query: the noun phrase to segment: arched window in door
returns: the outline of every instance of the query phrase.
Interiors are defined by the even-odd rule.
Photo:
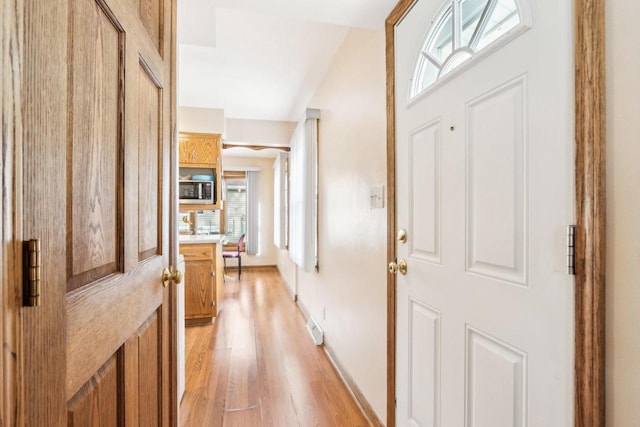
[[[411,99],[432,86],[442,78],[458,67],[470,63],[472,59],[481,52],[488,52],[499,45],[498,41],[502,40],[507,41],[510,36],[514,37],[530,27],[529,13],[524,13],[524,0],[448,0],[440,10],[439,14],[433,20],[415,66],[409,94]]]

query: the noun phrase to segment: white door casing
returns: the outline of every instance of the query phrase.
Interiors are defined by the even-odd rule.
[[[566,228],[574,219],[574,123],[573,24],[572,1],[550,2],[531,0],[530,10],[521,10],[529,16],[531,27],[489,53],[477,57],[415,99],[409,102],[409,82],[429,24],[443,5],[440,1],[419,0],[395,28],[396,170],[397,227],[409,230],[407,244],[397,243],[397,258],[407,260],[409,274],[397,276],[396,419],[398,426],[564,426],[573,425],[573,343],[574,331],[573,280],[566,269]]]

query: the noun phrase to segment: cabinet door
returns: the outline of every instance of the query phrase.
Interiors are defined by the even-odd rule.
[[[183,134],[180,138],[180,145],[179,149],[180,155],[180,163],[187,165],[212,166],[219,163],[220,139],[220,135],[210,134]]]
[[[188,152],[189,139],[186,137],[180,136],[179,139],[179,150],[178,148],[179,156],[179,163],[182,164],[188,163],[189,159]]]
[[[216,299],[215,310],[217,316],[222,308],[222,304],[224,295],[224,267],[222,255],[222,250],[223,246],[222,242],[215,245],[215,257],[216,271],[215,278],[216,286],[215,291]]]
[[[185,280],[186,285],[185,292],[185,319],[211,318],[215,315],[214,306],[214,262],[211,260],[199,260],[197,261],[189,261],[186,263]]]

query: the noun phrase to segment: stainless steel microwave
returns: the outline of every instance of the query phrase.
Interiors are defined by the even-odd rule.
[[[215,204],[217,200],[216,197],[216,190],[215,181],[193,180],[179,180],[179,204],[193,204],[202,205]]]

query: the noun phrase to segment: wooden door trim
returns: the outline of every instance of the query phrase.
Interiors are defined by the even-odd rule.
[[[177,121],[177,69],[176,65],[177,59],[177,1],[172,1],[170,8],[170,31],[171,36],[170,47],[170,88],[169,95],[171,100],[170,105],[169,125],[170,129],[169,135],[171,139],[170,148],[170,192],[169,238],[170,252],[169,257],[171,265],[178,269],[179,247],[178,249],[179,234],[177,225],[178,199],[178,180],[179,176],[178,167],[179,159]],[[170,332],[170,399],[171,403],[170,420],[172,426],[178,426],[180,417],[180,406],[178,400],[178,367],[177,363],[178,353],[178,295],[176,284],[172,284],[170,291]]]
[[[605,159],[606,148],[605,60],[605,0],[575,0],[575,76],[576,200],[576,266],[575,295],[575,426],[605,426],[605,272],[606,250],[605,222],[606,218]]]
[[[386,73],[387,127],[387,243],[387,261],[396,261],[396,246],[395,239],[397,226],[396,221],[396,178],[395,127],[395,35],[394,28],[418,0],[400,0],[385,22],[386,44]],[[396,276],[388,271],[387,276],[387,423],[387,427],[394,427],[396,417],[395,413],[396,405],[395,391],[396,381],[396,308],[397,304],[396,285]]]
[[[2,183],[0,189],[1,225],[0,232],[0,281],[2,288],[0,292],[0,319],[1,331],[4,347],[0,355],[0,376],[2,380],[0,391],[0,417],[6,425],[20,425],[24,422],[18,418],[18,360],[12,356],[18,352],[20,340],[20,330],[18,312],[22,294],[19,288],[22,260],[21,243],[23,239],[21,219],[22,205],[21,199],[22,177],[22,118],[20,82],[24,54],[21,36],[24,24],[22,0],[6,0],[0,7],[0,30],[2,34],[0,45],[2,77],[0,81],[0,135],[2,150],[0,154],[0,172]]]
[[[606,254],[605,223],[606,214],[605,165],[605,21],[604,16],[605,0],[574,0],[575,68],[575,157],[576,244],[575,310],[574,427],[605,426],[605,258]],[[390,261],[396,259],[395,132],[395,39],[394,28],[418,0],[400,0],[385,22],[386,38],[387,118],[387,227],[387,254]],[[394,274],[387,275],[387,426],[395,427],[396,337],[396,280]]]

